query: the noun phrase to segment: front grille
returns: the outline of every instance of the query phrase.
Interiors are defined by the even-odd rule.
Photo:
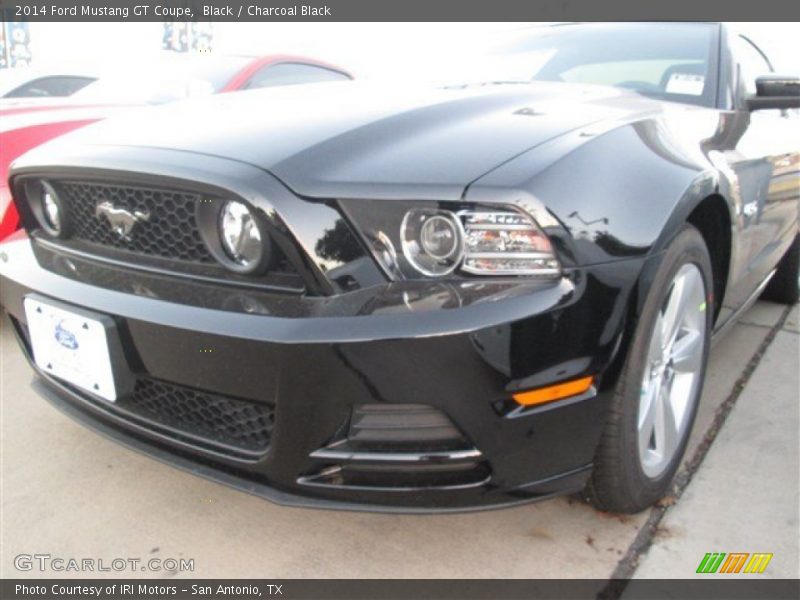
[[[138,377],[132,393],[119,400],[114,406],[120,410],[151,422],[174,430],[213,446],[231,447],[248,452],[264,453],[269,447],[274,420],[274,410],[272,406],[223,396],[144,377]]]
[[[272,255],[270,267],[266,272],[255,274],[240,274],[229,269],[216,259],[205,243],[197,218],[198,209],[213,209],[223,199],[190,189],[151,187],[144,183],[111,182],[68,178],[49,180],[63,203],[69,224],[64,238],[56,238],[38,230],[35,210],[25,215],[27,227],[39,243],[53,249],[117,265],[128,266],[146,271],[182,276],[201,281],[264,288],[294,293],[305,292],[305,281],[286,254],[272,239],[268,241]],[[125,236],[114,230],[111,219],[121,228],[138,212],[140,217]],[[101,214],[97,215],[97,206],[107,202],[111,209]],[[32,187],[27,193],[35,197],[36,188]]]
[[[69,211],[73,230],[73,237],[88,242],[126,251],[174,260],[212,264],[216,262],[206,248],[195,223],[195,207],[201,198],[198,193],[125,185],[64,181],[58,184]],[[149,215],[148,220],[136,224],[128,238],[123,238],[114,233],[106,217],[95,213],[97,205],[103,202],[110,202],[113,206],[130,212],[139,211]]]

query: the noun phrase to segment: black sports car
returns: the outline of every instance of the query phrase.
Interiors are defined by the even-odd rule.
[[[99,123],[19,158],[9,178],[26,230],[0,246],[1,300],[38,375],[37,389],[59,408],[105,435],[180,467],[285,504],[378,510],[437,511],[507,505],[581,489],[602,509],[638,512],[663,495],[681,460],[700,397],[710,343],[762,292],[787,303],[798,301],[798,192],[800,79],[772,75],[770,63],[757,47],[719,23],[575,24],[549,28],[508,49],[517,61],[530,53],[532,80],[473,84],[433,90],[400,90],[349,83],[227,95],[145,111],[138,118]]]

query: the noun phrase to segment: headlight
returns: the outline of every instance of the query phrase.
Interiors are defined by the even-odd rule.
[[[554,254],[550,241],[531,218],[520,213],[504,211],[505,212],[466,212],[462,213],[466,238],[466,247],[463,270],[468,273],[495,275],[557,275],[559,271],[559,264]]]
[[[423,277],[441,277],[451,274],[466,276],[528,276],[548,278],[560,276],[561,269],[550,240],[530,215],[516,208],[458,204],[452,209],[445,209],[446,203],[344,200],[341,206],[361,231],[378,261],[393,278],[413,279]]]

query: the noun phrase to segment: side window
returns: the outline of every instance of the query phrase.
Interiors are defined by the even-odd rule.
[[[253,89],[277,86],[292,85],[319,82],[350,80],[347,75],[327,68],[304,64],[294,63],[281,63],[273,65],[267,65],[255,73],[244,85],[242,89]]]
[[[71,95],[95,80],[94,78],[73,76],[50,76],[32,80],[6,93],[5,97],[13,98],[34,97],[63,97]]]
[[[755,45],[743,36],[736,36],[735,47],[736,56],[739,67],[739,74],[740,80],[739,89],[744,91],[749,95],[754,95],[756,92],[756,78],[762,75],[769,74],[772,70],[771,66],[763,54],[759,51]]]

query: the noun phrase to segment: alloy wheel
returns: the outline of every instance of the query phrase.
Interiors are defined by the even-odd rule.
[[[645,475],[653,479],[661,475],[672,461],[687,431],[697,396],[697,390],[700,383],[706,337],[706,297],[704,280],[698,267],[690,262],[680,268],[671,283],[657,318],[651,338],[641,387],[638,416],[638,445],[640,464]]]

